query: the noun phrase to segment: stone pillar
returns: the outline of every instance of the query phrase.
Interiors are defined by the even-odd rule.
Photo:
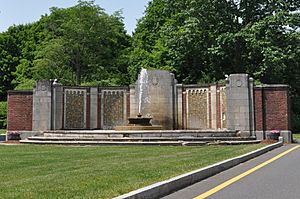
[[[248,74],[233,74],[228,77],[226,84],[227,111],[227,128],[231,130],[241,130],[241,135],[246,137],[249,136],[253,136],[254,125],[253,106],[253,79],[249,78]]]
[[[147,70],[144,82],[142,83],[140,75],[136,85],[135,96],[135,100],[130,103],[136,102],[136,106],[135,112],[131,111],[131,113],[136,113],[132,115],[136,115],[138,110],[139,102],[141,102],[141,112],[143,116],[153,116],[152,123],[154,125],[162,125],[163,129],[174,129],[176,125],[175,122],[176,116],[175,105],[176,101],[175,98],[177,98],[175,91],[176,89],[176,81],[173,74],[168,71],[162,70]],[[144,90],[140,91],[141,87],[143,89]],[[138,94],[142,92],[141,96]],[[133,92],[131,89],[131,93]],[[143,84],[142,86],[139,85]],[[141,97],[141,99],[138,98]]]
[[[213,129],[217,129],[217,107],[218,109],[217,104],[217,87],[216,85],[212,85],[210,86],[210,90],[211,96],[210,94],[211,100],[211,105],[210,103],[211,109],[211,128]]]
[[[138,102],[136,100],[136,88],[134,88],[138,85],[130,85],[130,89],[129,93],[130,97],[130,117],[136,117],[138,113],[138,104],[137,104]]]
[[[177,111],[177,129],[183,129],[183,85],[181,84],[177,84],[177,109],[176,107]]]
[[[52,102],[52,129],[54,130],[58,130],[63,128],[63,96],[64,98],[63,91],[63,87],[59,85],[53,85]]]
[[[96,87],[91,87],[90,90],[90,129],[96,129],[97,127],[97,120],[98,122],[97,118],[98,114],[97,116],[98,108],[98,88]]]
[[[51,114],[52,106],[52,82],[48,80],[39,80],[36,84],[35,88],[33,90],[33,113],[32,118],[33,116],[32,125],[32,129],[33,131],[37,131],[50,130],[52,121]]]

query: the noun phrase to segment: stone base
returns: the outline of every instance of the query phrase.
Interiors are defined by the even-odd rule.
[[[161,125],[157,125],[147,126],[135,125],[137,126],[116,126],[115,129],[117,131],[125,131],[140,130],[161,130],[163,129]]]
[[[284,130],[280,131],[280,136],[283,137],[283,141],[286,143],[292,143],[292,135],[291,131],[287,130]],[[271,131],[264,131],[266,132],[261,131],[257,131],[255,132],[256,136],[256,139],[260,140],[264,140],[264,132],[265,134],[265,139],[271,138],[270,137]]]
[[[37,136],[41,135],[42,133],[39,131],[7,131],[7,137],[6,135],[7,140],[24,140],[28,138],[28,137]]]
[[[288,130],[284,130],[286,131],[280,131],[280,136],[284,137],[283,138],[283,141],[287,143],[292,143],[293,139],[292,141],[292,132]]]
[[[237,136],[245,138],[250,137],[251,137],[251,132],[249,131],[239,131],[238,133],[237,131]]]

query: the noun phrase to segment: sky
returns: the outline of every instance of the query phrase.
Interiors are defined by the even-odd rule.
[[[14,25],[25,24],[34,22],[39,20],[41,16],[47,13],[50,14],[49,8],[54,7],[65,8],[76,5],[78,1],[76,0],[0,0],[0,32],[3,32],[7,30],[9,26]],[[121,10],[123,11],[124,23],[128,34],[131,34],[134,30],[136,26],[137,20],[143,16],[145,9],[148,4],[149,0],[97,0],[94,2],[101,7],[105,9],[106,13],[111,14],[116,11]]]

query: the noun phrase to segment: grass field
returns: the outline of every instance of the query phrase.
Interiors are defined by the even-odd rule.
[[[156,146],[147,147],[143,146],[131,147],[125,146],[84,147],[48,146],[28,145],[0,146],[0,165],[1,169],[0,178],[0,198],[110,198],[159,181],[164,180],[189,171],[200,168],[225,159],[234,157],[264,146],[261,143],[257,145],[219,146],[192,147]]]

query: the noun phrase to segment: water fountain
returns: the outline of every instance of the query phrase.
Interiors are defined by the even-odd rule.
[[[141,73],[140,71],[140,76],[138,84],[139,86],[139,96],[138,101],[139,99],[138,104],[138,112],[141,117],[142,108],[142,104],[144,95],[143,95],[147,87],[148,81],[148,74],[146,69],[142,68]]]
[[[119,126],[115,127],[115,130],[161,130],[163,126],[157,125],[152,125],[151,123],[152,117],[150,116],[143,116],[142,113],[143,112],[142,108],[142,104],[146,102],[146,103],[150,101],[146,100],[149,98],[145,97],[148,85],[148,74],[146,69],[142,68],[139,78],[138,83],[138,114],[134,117],[129,117],[128,120],[128,124],[125,126]]]

